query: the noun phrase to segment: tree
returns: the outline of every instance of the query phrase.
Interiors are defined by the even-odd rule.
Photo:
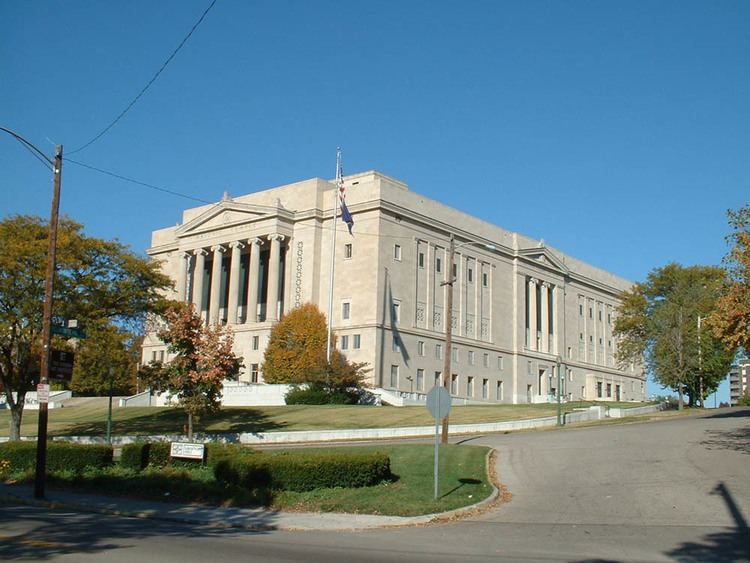
[[[715,313],[708,318],[708,323],[713,332],[724,344],[727,349],[733,351],[740,347],[750,351],[750,205],[735,211],[728,211],[729,223],[733,231],[727,238],[733,246],[725,259],[725,263],[729,280],[725,292],[718,300]]]
[[[140,339],[136,338],[133,334],[106,323],[99,323],[87,325],[87,338],[80,341],[75,350],[75,359],[70,388],[79,395],[99,396],[108,394],[110,390],[110,377],[112,380],[112,388],[114,395],[131,394],[135,391],[135,379],[140,353]]]
[[[335,349],[332,351],[330,364],[326,360],[327,332],[326,316],[314,304],[308,303],[299,306],[292,310],[273,327],[262,365],[263,376],[266,383],[308,384],[324,387],[327,393],[363,387],[366,363],[350,363],[341,352]]]
[[[158,263],[139,257],[119,242],[84,236],[82,225],[63,217],[59,222],[57,248],[57,264],[53,308],[53,316],[63,319],[77,319],[82,328],[95,321],[137,327],[148,313],[161,310],[163,304],[162,291],[172,285],[169,279],[160,272]],[[48,224],[40,217],[17,215],[0,220],[0,383],[10,410],[10,440],[19,440],[25,397],[39,379],[44,291],[47,254]],[[53,342],[53,347],[62,345],[57,337]]]
[[[151,364],[141,371],[141,377],[156,391],[165,391],[171,396],[176,398],[187,414],[188,439],[192,440],[194,418],[204,414],[218,411],[221,405],[221,394],[224,380],[237,380],[242,362],[232,351],[233,335],[230,328],[219,325],[205,325],[191,304],[173,303],[163,314],[165,326],[156,334],[167,346],[168,353],[176,355],[167,364]]]
[[[701,328],[701,319],[705,319],[713,310],[722,290],[725,274],[721,268],[709,266],[686,267],[673,263],[652,271],[645,280],[622,294],[613,332],[618,339],[618,361],[622,365],[645,358],[646,364],[656,381],[677,391],[680,400],[683,392],[688,394],[690,405],[695,405],[696,399],[714,391],[729,370],[733,357],[721,344],[711,331]]]

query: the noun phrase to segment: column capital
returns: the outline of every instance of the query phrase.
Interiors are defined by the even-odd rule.
[[[276,241],[280,242],[284,241],[286,237],[283,235],[278,233],[274,233],[267,236],[268,240],[274,242],[272,241]]]
[[[182,259],[190,259],[192,255],[192,253],[188,251],[180,251],[178,255],[179,258]]]
[[[546,289],[549,289],[553,287],[553,286],[550,282],[544,281],[542,283],[541,281],[541,286]]]
[[[262,239],[258,237],[253,237],[246,240],[249,245],[252,245],[259,246],[263,244],[263,239]]]
[[[537,279],[538,278],[530,277],[528,281],[529,285],[537,285],[541,282]]]
[[[228,246],[232,249],[240,249],[240,250],[245,247],[245,243],[244,245],[241,241],[231,241]]]
[[[201,248],[197,248],[199,249],[196,249],[192,252],[197,256],[206,256],[208,253],[205,249]]]
[[[226,248],[224,246],[220,245],[213,245],[215,246],[211,246],[211,251],[215,252],[213,253],[220,252],[225,252],[226,250]]]

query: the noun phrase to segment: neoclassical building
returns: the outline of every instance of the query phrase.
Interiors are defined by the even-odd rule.
[[[558,365],[562,382],[560,391],[566,400],[645,400],[645,375],[641,366],[618,367],[615,361],[617,343],[612,331],[619,292],[630,287],[631,282],[578,260],[531,238],[500,228],[409,190],[406,184],[374,171],[344,177],[348,205],[355,222],[352,236],[339,218],[335,249],[332,321],[338,348],[354,361],[369,363],[372,386],[418,397],[428,392],[441,378],[444,354],[451,354],[451,394],[478,402],[524,403],[549,401],[557,394]],[[234,330],[236,352],[244,358],[245,369],[240,379],[250,384],[264,384],[260,365],[273,323],[295,306],[311,301],[328,312],[331,276],[332,216],[336,188],[333,182],[317,178],[233,198],[226,194],[218,203],[184,210],[181,224],[153,232],[149,253],[175,281],[175,299],[193,302],[207,323],[226,323]],[[445,311],[448,250],[451,235],[455,241],[453,311]],[[152,335],[147,335],[143,350],[143,362],[165,358],[165,347]],[[453,349],[444,350],[445,322],[452,322]]]

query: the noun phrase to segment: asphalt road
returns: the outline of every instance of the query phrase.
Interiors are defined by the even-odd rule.
[[[498,475],[514,497],[507,503],[479,516],[453,523],[362,532],[251,532],[24,507],[0,507],[0,559],[30,560],[135,562],[206,561],[462,561],[639,561],[750,561],[750,409],[733,409],[696,417],[679,418],[656,422],[486,436],[472,440],[499,449]]]

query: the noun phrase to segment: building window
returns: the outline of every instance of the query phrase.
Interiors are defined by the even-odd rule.
[[[425,255],[424,252],[419,252],[418,255],[418,267],[420,268],[424,268],[425,259]]]
[[[458,363],[459,359],[459,352],[457,347],[453,347],[452,350],[452,361],[456,363]]]
[[[579,304],[579,316],[582,317],[584,316],[584,309],[583,304]]]
[[[612,384],[608,383],[606,386],[606,394],[607,398],[611,398],[612,396]]]
[[[350,302],[343,302],[342,305],[342,319],[346,320],[350,318],[350,310],[351,306]]]
[[[395,335],[393,335],[392,340],[392,351],[397,352],[399,351],[400,344],[399,337]]]
[[[456,374],[452,374],[451,379],[451,394],[455,395],[457,394],[458,380],[458,375]]]
[[[436,344],[435,349],[435,356],[438,360],[443,358],[443,349],[442,344]]]
[[[598,398],[602,398],[603,390],[603,386],[602,382],[597,382],[597,396]]]
[[[483,356],[483,367],[488,368],[490,367],[490,362],[489,355],[488,353],[484,353]]]
[[[593,319],[593,307],[591,306],[589,306],[589,318],[592,319]]]
[[[394,247],[394,260],[401,261],[402,257],[401,247],[399,244],[395,244]]]
[[[423,341],[418,341],[417,346],[417,352],[419,356],[424,356],[425,354],[425,342]]]
[[[251,379],[251,383],[258,383],[259,381],[259,364],[257,363],[252,363],[251,366],[250,373]]]
[[[467,270],[467,279],[468,283],[473,283],[473,269],[469,267]]]
[[[352,243],[346,243],[344,247],[344,259],[348,259],[352,258],[353,247]]]
[[[252,350],[257,351],[259,348],[259,337],[258,335],[254,335],[252,338]]]
[[[355,334],[353,335],[353,339],[352,348],[355,349],[360,349],[361,345],[361,338],[360,334]]]
[[[607,316],[607,324],[610,325],[611,325],[611,321],[612,321],[611,317],[611,313],[608,313]]]
[[[527,364],[527,371],[528,375],[532,375],[533,373],[533,363],[532,361],[528,361]]]
[[[496,388],[496,400],[501,401],[504,399],[504,394],[503,381],[497,381]]]
[[[391,365],[390,378],[390,387],[393,388],[397,388],[398,386],[399,366],[397,365]]]
[[[470,365],[474,365],[475,363],[475,352],[472,350],[471,349],[468,353],[468,360]]]
[[[570,347],[567,347],[567,357],[568,359],[572,359],[572,347],[568,346]]]
[[[497,358],[497,362],[498,370],[502,371],[504,368],[504,357],[502,356],[498,356]]]
[[[441,382],[442,376],[442,372],[438,371],[434,371],[434,385],[437,386],[441,386],[442,384],[442,380]]]
[[[469,376],[467,379],[466,393],[467,397],[473,397],[474,395],[474,377]]]
[[[424,369],[417,369],[416,378],[416,383],[417,391],[423,391],[424,389]]]
[[[340,345],[341,350],[346,350],[348,349],[349,341],[349,336],[347,335],[342,335],[341,338],[341,347]]]
[[[602,312],[600,309],[598,312],[598,319],[600,323],[603,319],[602,318]]]
[[[452,272],[454,280],[457,276],[457,264],[454,263],[452,267]]]
[[[488,399],[488,386],[489,388],[488,382],[488,378],[487,380],[486,378],[482,380],[482,398],[484,399]]]
[[[488,280],[489,278],[487,273],[483,273],[482,276],[482,283],[483,287],[488,287]]]
[[[438,273],[442,271],[442,265],[441,258],[437,257],[436,257],[435,262],[435,268]]]

